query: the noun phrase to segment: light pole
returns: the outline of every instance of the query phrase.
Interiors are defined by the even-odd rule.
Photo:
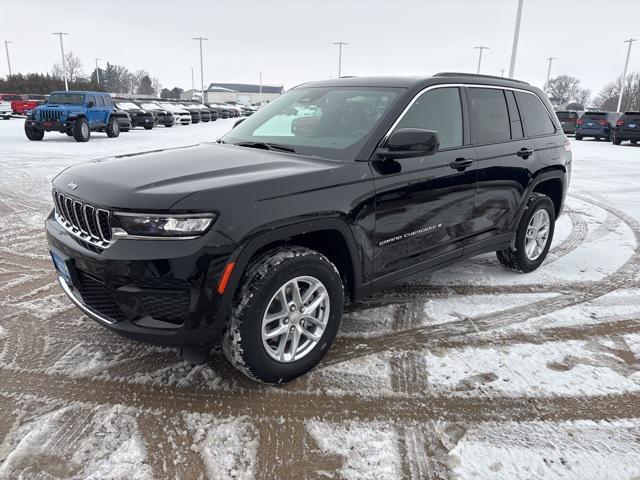
[[[192,91],[195,91],[194,74],[194,70],[195,69],[191,68],[191,72],[192,86]]]
[[[477,71],[478,75],[480,73],[483,50],[487,50],[491,47],[481,46],[477,46],[473,48],[479,50],[479,55],[478,62]]]
[[[550,57],[547,59],[549,63],[548,66],[548,70],[545,84],[544,89],[545,92],[547,92],[549,84],[551,68],[553,60],[557,59],[554,57]]]
[[[204,85],[203,64],[202,43],[203,41],[207,41],[208,39],[209,38],[201,37],[194,37],[193,39],[199,41],[200,53],[201,85],[201,102],[204,106],[205,99],[204,98]]]
[[[259,92],[260,104],[261,106],[263,101],[262,92],[262,73],[261,71],[259,77],[260,77]]]
[[[63,35],[68,35],[68,33],[64,32],[54,32],[53,35],[58,35],[60,40],[61,56],[63,73],[65,85],[65,90],[69,91],[68,90],[67,71],[66,65],[63,42]]]
[[[338,45],[339,46],[339,50],[338,69],[338,78],[342,77],[341,76],[341,72],[342,54],[342,49],[343,45],[348,45],[348,43],[346,42],[340,41],[338,42],[333,42],[334,45]]]
[[[98,86],[100,83],[100,81],[98,61],[102,59],[99,58],[95,58],[96,75],[97,81]]]
[[[630,58],[631,49],[633,42],[637,41],[637,39],[629,39],[624,42],[629,44],[626,59],[625,65],[621,81],[621,85],[619,99],[616,112],[620,112],[621,108],[626,76],[627,71]]]
[[[520,28],[522,14],[523,4],[523,0],[518,0],[518,4],[516,20],[512,49],[510,65],[509,70],[509,78],[513,78],[515,69],[515,65],[517,53],[518,44]]]
[[[10,61],[10,57],[9,53],[8,44],[12,44],[13,42],[5,40],[4,42],[5,44],[5,48],[6,52],[8,69],[9,73],[9,77],[13,76],[12,75],[11,65]]]
[[[506,69],[501,69],[501,77],[504,77],[504,72],[505,74]]]

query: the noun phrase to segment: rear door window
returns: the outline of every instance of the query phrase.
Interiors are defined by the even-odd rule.
[[[495,143],[507,141],[511,140],[511,135],[510,120],[505,95],[503,90],[490,88],[469,88],[468,93],[471,123],[472,127],[472,137],[475,144]]]
[[[104,107],[104,97],[102,96],[98,96],[96,99],[96,106],[100,107]]]
[[[94,105],[96,105],[96,101],[95,96],[92,95],[87,97],[87,105],[89,105],[89,103],[93,102]]]
[[[546,108],[538,97],[534,94],[522,92],[519,91],[515,93],[519,108],[523,118],[525,133],[528,137],[554,134],[556,130],[555,126]]]
[[[426,92],[417,99],[401,119],[396,128],[418,128],[437,131],[441,149],[445,149],[462,146],[463,139],[462,107],[459,88],[437,88]]]

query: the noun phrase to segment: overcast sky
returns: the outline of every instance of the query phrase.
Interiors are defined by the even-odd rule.
[[[71,33],[65,40],[65,51],[72,51],[82,59],[87,73],[93,70],[95,57],[135,70],[142,69],[159,78],[164,87],[191,88],[191,67],[196,68],[196,86],[200,84],[198,45],[193,36],[210,37],[204,44],[205,82],[257,82],[262,70],[264,83],[282,84],[287,88],[303,82],[337,76],[338,51],[332,42],[339,40],[350,42],[343,50],[343,75],[430,75],[439,71],[476,71],[478,51],[472,48],[481,44],[491,48],[483,54],[482,73],[500,75],[501,69],[508,69],[518,0],[424,0],[418,1],[340,0],[219,0],[215,1],[167,0],[110,0],[106,2],[66,0],[2,0],[2,40],[11,40],[10,53],[14,72],[47,72],[60,57],[58,40],[49,32],[62,31]],[[557,57],[552,67],[552,76],[564,73],[578,77],[595,94],[607,82],[622,73],[626,52],[625,38],[640,38],[640,0],[525,0],[515,77],[540,86],[546,79],[547,57]],[[632,52],[630,71],[640,71],[640,41]],[[0,76],[8,73],[5,55],[1,51]]]

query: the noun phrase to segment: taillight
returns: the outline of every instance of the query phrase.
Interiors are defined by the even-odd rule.
[[[584,120],[582,119],[578,119],[576,122],[577,125],[582,125],[584,122]]]
[[[600,125],[604,126],[608,125],[608,122],[605,120],[600,120],[599,123]]]
[[[616,123],[617,126],[623,126],[624,124],[624,120],[618,120]]]

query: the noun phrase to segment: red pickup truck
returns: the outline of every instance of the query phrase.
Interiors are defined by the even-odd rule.
[[[15,114],[21,115],[25,115],[28,110],[31,110],[43,102],[30,96],[15,94],[0,94],[0,101],[4,101],[11,102],[12,109]]]

